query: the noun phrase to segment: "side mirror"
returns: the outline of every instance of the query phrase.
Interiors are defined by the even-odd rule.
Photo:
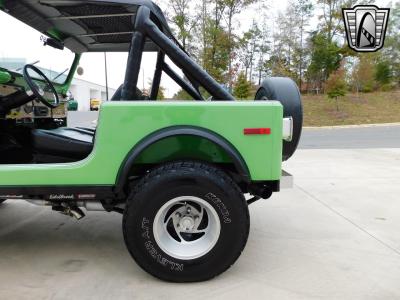
[[[83,68],[79,66],[77,69],[77,73],[80,77],[81,76],[84,74],[84,69]]]

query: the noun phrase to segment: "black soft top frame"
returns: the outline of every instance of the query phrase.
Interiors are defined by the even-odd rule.
[[[132,99],[135,95],[141,63],[142,55],[146,40],[149,39],[160,48],[151,91],[150,99],[156,99],[160,85],[161,76],[163,71],[173,79],[196,100],[204,100],[199,90],[200,85],[206,89],[212,96],[214,100],[235,100],[232,95],[228,92],[206,72],[184,51],[179,47],[166,35],[162,31],[152,19],[151,12],[147,6],[141,6],[138,10],[135,21],[131,45],[129,53],[124,85],[122,92],[122,99]],[[185,76],[190,82],[190,84],[173,71],[165,61],[166,54],[177,66],[181,68]]]
[[[204,100],[199,90],[200,85],[212,96],[213,100],[234,100],[232,95],[197,64],[183,49],[174,37],[160,8],[150,0],[117,0],[113,1],[99,0],[80,1],[76,0],[5,0],[3,9],[11,15],[41,32],[47,34],[56,32],[60,36],[66,47],[76,53],[93,52],[129,51],[126,73],[122,93],[122,98],[127,100],[136,99],[136,92],[142,57],[144,51],[158,51],[157,63],[150,95],[150,99],[155,100],[159,91],[162,72],[164,72],[174,80],[192,97],[196,100]],[[166,55],[181,69],[187,80],[180,77],[165,61]]]
[[[54,28],[60,34],[65,46],[75,53],[94,52],[128,51],[133,31],[132,28],[132,19],[134,21],[139,7],[144,6],[151,10],[152,18],[159,25],[163,32],[178,44],[173,36],[165,18],[160,8],[150,0],[91,0],[87,1],[75,0],[4,0],[4,10],[11,15],[41,32],[47,34],[54,32]],[[157,47],[151,41],[147,41],[144,51],[157,51]]]

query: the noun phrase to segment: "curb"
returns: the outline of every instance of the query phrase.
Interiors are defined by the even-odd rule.
[[[342,129],[359,128],[363,128],[380,127],[399,126],[400,128],[400,123],[381,123],[379,124],[369,124],[351,125],[347,125],[331,126],[311,127],[304,127],[302,128],[312,130],[327,129]]]

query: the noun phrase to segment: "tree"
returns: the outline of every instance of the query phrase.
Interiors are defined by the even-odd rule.
[[[227,73],[229,62],[229,57],[231,54],[229,51],[229,41],[228,34],[222,23],[226,7],[223,0],[202,0],[201,5],[197,6],[199,13],[196,17],[198,25],[196,28],[196,32],[198,43],[202,47],[197,47],[197,57],[204,69],[218,81],[221,83],[227,83]]]
[[[221,27],[216,28],[212,27],[209,32],[209,42],[207,47],[203,51],[203,56],[204,66],[205,70],[219,82],[222,83],[227,83],[227,77],[228,63],[230,54],[228,50],[228,45],[229,43],[226,31]]]
[[[392,77],[390,66],[389,62],[385,60],[378,62],[377,66],[376,64],[375,80],[382,86],[390,84]]]
[[[250,97],[251,85],[249,81],[248,81],[244,72],[242,71],[239,75],[236,83],[234,89],[234,96],[238,99],[248,99],[249,95]]]
[[[336,42],[330,42],[328,37],[323,33],[314,33],[310,39],[311,55],[311,61],[309,66],[307,70],[307,76],[309,80],[314,82],[319,89],[322,89],[322,85],[329,77],[331,73],[339,68],[340,64],[342,58],[340,54],[341,49]]]
[[[265,20],[266,20],[266,16],[261,17],[264,21],[262,25],[262,29],[260,31],[261,35],[259,39],[259,45],[257,54],[257,62],[258,80],[258,84],[261,85],[262,80],[267,70],[267,68],[265,68],[265,62],[267,57],[271,50],[271,43],[270,39],[269,28]]]
[[[175,93],[172,99],[175,100],[189,100],[194,99],[184,90],[183,89],[179,90],[176,94]]]
[[[339,69],[332,73],[326,83],[326,88],[327,94],[329,99],[335,99],[337,112],[339,109],[338,97],[343,96],[345,96],[346,92],[346,83],[344,79],[345,77],[345,72],[343,68],[339,68]]]
[[[232,88],[233,68],[232,70],[233,58],[233,52],[236,46],[236,43],[234,39],[233,30],[233,21],[234,17],[238,14],[244,9],[250,5],[258,1],[259,0],[223,0],[226,7],[225,11],[226,13],[227,24],[228,40],[228,49],[230,54],[229,58],[228,73],[228,84],[229,88]]]
[[[385,43],[385,47],[380,51],[384,60],[390,63],[390,68],[391,72],[392,80],[398,84],[400,83],[400,2],[396,2],[391,8],[386,38]]]
[[[375,86],[375,77],[376,53],[363,53],[359,58],[359,60],[354,69],[353,74],[353,79],[357,88],[357,91],[365,92],[367,93],[373,91]]]
[[[170,0],[170,7],[173,12],[173,16],[171,20],[178,30],[178,35],[177,33],[178,38],[181,42],[184,49],[188,50],[189,46],[188,44],[192,37],[192,32],[195,25],[195,19],[191,16],[190,11],[190,5],[193,0]]]
[[[340,31],[342,20],[341,8],[344,3],[344,0],[317,0],[317,4],[318,3],[322,11],[322,15],[320,16],[321,24],[321,32],[325,33],[326,38],[327,42],[331,43],[335,37]]]
[[[165,88],[161,86],[160,86],[157,97],[157,100],[164,100],[166,98],[165,95]]]
[[[299,39],[299,43],[296,48],[296,52],[295,52],[297,60],[297,68],[299,87],[302,91],[303,71],[306,67],[305,60],[305,55],[306,51],[304,48],[304,42],[305,30],[308,25],[308,21],[312,14],[313,9],[313,5],[311,0],[296,0],[294,3],[294,9],[298,19],[299,20],[298,25],[299,35],[300,35]]]
[[[253,23],[251,29],[243,34],[243,36],[239,42],[241,50],[239,57],[245,69],[245,74],[246,78],[248,78],[250,82],[252,82],[253,72],[256,54],[259,50],[260,46],[260,40],[261,32],[256,22],[253,19]]]

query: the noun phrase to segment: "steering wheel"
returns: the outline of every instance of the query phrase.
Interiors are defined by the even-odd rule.
[[[32,92],[37,98],[41,102],[46,106],[52,109],[59,107],[59,97],[52,82],[50,81],[40,69],[33,65],[28,64],[24,66],[23,73],[24,78]],[[46,99],[44,98],[45,90],[49,90],[53,95],[55,105],[51,103]],[[37,74],[39,79],[33,77],[29,74],[29,70],[30,70]]]

